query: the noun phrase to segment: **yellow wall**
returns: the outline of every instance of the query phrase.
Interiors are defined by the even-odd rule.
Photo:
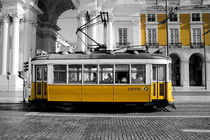
[[[141,25],[140,23],[141,29],[140,27],[141,39],[141,44],[139,45],[145,45],[146,43],[146,24],[145,26],[146,20],[146,15],[144,14],[139,15],[142,17],[140,17]]]
[[[182,46],[190,46],[191,40],[191,32],[190,23],[191,19],[190,18],[190,14],[181,14],[179,15],[180,25],[180,41],[182,44]],[[162,25],[158,25],[158,29],[157,34],[158,32],[158,37],[157,44],[158,42],[160,46],[165,46],[166,44],[166,25],[164,24],[160,24]],[[141,21],[140,29],[141,37],[141,44],[139,45],[145,45],[147,41],[146,40],[146,14],[142,14],[140,15]],[[207,14],[203,14],[202,17],[204,24],[203,29],[203,33],[209,30],[210,30],[210,13],[205,13]],[[158,23],[166,18],[165,15],[166,14],[157,14],[157,21]],[[210,33],[207,33],[205,37],[205,45],[206,45],[210,46]]]
[[[203,13],[202,17],[204,24],[203,29],[203,33],[208,32],[206,31],[210,30],[210,14],[208,13],[204,14]],[[208,45],[209,47],[210,43],[210,33],[209,33],[205,35],[205,45]]]
[[[190,46],[191,39],[190,26],[190,14],[180,14],[180,24],[181,22],[180,29],[180,41],[182,44],[182,46]]]
[[[166,44],[166,24],[162,24],[158,25],[158,32],[157,30],[158,34],[158,42],[160,46],[165,46]],[[165,18],[166,20],[166,18],[165,14],[158,14],[157,17],[158,24],[161,20],[162,22]]]

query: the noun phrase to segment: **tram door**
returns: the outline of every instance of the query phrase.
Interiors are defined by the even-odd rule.
[[[47,65],[38,65],[40,66],[35,66],[36,81],[35,96],[36,99],[47,99]]]
[[[166,97],[166,65],[152,65],[152,90],[153,92],[152,99],[158,100],[165,99]]]

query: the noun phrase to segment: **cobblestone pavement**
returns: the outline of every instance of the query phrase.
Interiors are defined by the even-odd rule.
[[[97,109],[101,106],[90,108],[86,106],[81,109],[64,109],[58,113],[58,109],[54,109],[54,111],[40,110],[39,109],[27,111],[27,109],[19,104],[0,104],[0,139],[21,139],[49,139],[58,140],[62,139],[79,140],[113,140],[117,139],[122,140],[191,140],[210,140],[210,104],[181,104],[177,105],[177,110],[169,109],[171,108],[145,111],[144,109],[136,107],[127,107],[125,112],[122,108],[117,110],[109,108],[105,108]]]

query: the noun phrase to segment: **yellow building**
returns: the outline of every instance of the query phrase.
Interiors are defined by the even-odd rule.
[[[173,62],[172,67],[172,75],[173,85],[178,87],[177,89],[182,87],[187,88],[191,88],[201,89],[209,86],[210,82],[210,78],[208,74],[204,70],[209,71],[210,66],[209,59],[210,33],[206,33],[210,30],[210,9],[206,6],[198,5],[200,6],[179,6],[177,7],[173,5],[171,7],[169,4],[167,11],[166,11],[164,7],[156,5],[148,8],[140,13],[140,45],[148,47],[149,52],[154,52],[158,51],[167,54],[171,57]],[[204,57],[206,53],[206,58]],[[204,49],[205,46],[206,52]],[[207,63],[204,61],[207,60]]]

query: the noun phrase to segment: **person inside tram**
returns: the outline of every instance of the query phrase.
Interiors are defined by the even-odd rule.
[[[93,78],[92,82],[97,82],[97,74],[95,73],[93,73]]]
[[[144,81],[144,80],[143,76],[139,73],[136,74],[136,79],[133,80],[134,83],[143,83]]]
[[[108,75],[107,79],[104,80],[107,82],[112,82],[112,76],[109,72],[108,74],[107,77]]]
[[[125,77],[124,76],[121,80],[121,83],[127,83],[128,81],[129,80]]]

